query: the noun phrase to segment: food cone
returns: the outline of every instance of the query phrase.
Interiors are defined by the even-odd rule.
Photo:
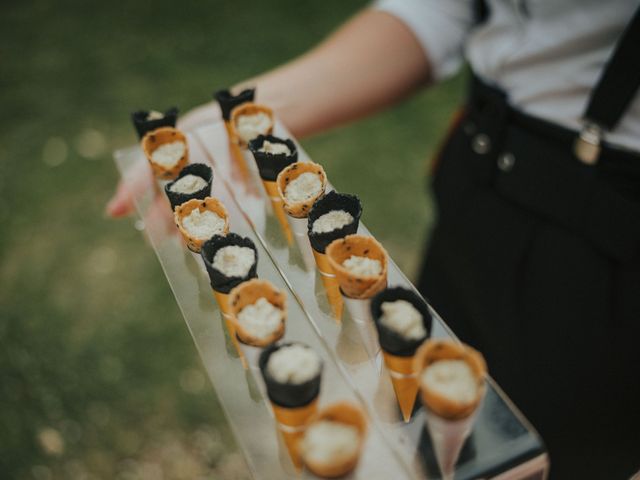
[[[318,462],[313,460],[304,450],[304,443],[302,446],[302,455],[303,461],[307,468],[315,475],[326,478],[335,478],[345,475],[355,469],[359,460],[367,433],[367,421],[365,413],[358,405],[348,402],[337,402],[324,408],[314,417],[310,421],[307,426],[307,429],[315,422],[323,420],[347,424],[357,428],[359,435],[359,442],[358,447],[354,455],[331,462]]]
[[[224,123],[225,129],[227,133],[227,137],[231,143],[232,140],[232,136],[231,138],[232,133],[229,120],[225,120]]]
[[[192,238],[182,224],[182,219],[190,214],[193,210],[197,208],[201,211],[208,210],[213,212],[224,219],[223,235],[227,234],[229,230],[228,214],[224,205],[217,199],[213,197],[207,197],[203,200],[197,199],[192,199],[176,207],[174,213],[174,220],[189,249],[195,253],[199,253],[203,245],[207,239]]]
[[[292,245],[293,241],[293,237],[282,202],[277,189],[276,182],[277,177],[280,172],[289,165],[297,161],[298,152],[295,143],[290,139],[284,139],[270,135],[259,135],[249,143],[249,149],[252,154],[266,193],[271,202],[273,212],[277,219],[288,243]],[[283,144],[288,148],[289,153],[282,153],[276,154],[262,151],[265,141],[275,144]]]
[[[303,436],[306,424],[309,419],[317,413],[317,408],[318,402],[317,397],[307,405],[295,408],[283,407],[271,402],[271,404],[277,423],[278,430],[283,439],[293,463],[299,470],[302,466],[302,460],[300,452],[299,443]]]
[[[290,346],[297,342],[279,342],[269,346],[263,350],[259,360],[259,367],[278,426],[294,464],[300,469],[301,464],[298,443],[303,433],[306,422],[317,410],[317,401],[320,389],[322,370],[322,362],[315,376],[301,383],[283,383],[272,376],[268,368],[270,356],[281,348]],[[305,347],[311,348],[303,344],[298,344]]]
[[[332,309],[335,318],[339,323],[342,317],[344,304],[342,295],[340,291],[339,284],[325,254],[312,249],[312,251],[327,297]]]
[[[252,346],[262,348],[267,346],[277,341],[284,335],[285,329],[285,323],[287,311],[286,306],[286,297],[284,293],[276,288],[268,281],[256,279],[252,279],[243,283],[231,290],[229,300],[229,310],[231,314],[231,320],[235,327],[237,337],[240,342]],[[268,336],[261,338],[257,337],[245,328],[237,319],[239,313],[247,306],[253,304],[260,298],[264,298],[275,307],[281,310],[283,314],[279,328]]]
[[[283,169],[278,175],[276,181],[278,188],[278,192],[284,203],[284,210],[291,216],[297,218],[303,218],[307,217],[312,207],[316,201],[323,196],[326,189],[327,179],[325,172],[321,165],[311,162],[296,162]],[[316,195],[300,202],[290,202],[285,194],[288,184],[304,173],[310,173],[318,176],[321,184],[321,189]]]
[[[178,110],[175,106],[166,111],[158,118],[149,118],[150,111],[136,111],[131,114],[131,118],[139,138],[142,139],[146,133],[161,127],[175,127],[178,114]]]
[[[229,125],[232,110],[236,107],[244,103],[253,101],[255,96],[255,88],[247,88],[235,94],[228,89],[222,89],[214,92],[213,96],[218,103],[221,111],[222,117],[225,122],[225,126]]]
[[[413,371],[413,357],[403,357],[392,355],[383,351],[384,361],[389,373],[400,409],[405,422],[409,422],[416,400],[418,389],[417,375]]]
[[[293,235],[288,221],[286,212],[285,212],[282,200],[279,195],[276,183],[275,181],[269,181],[263,180],[262,182],[268,197],[270,199],[273,212],[279,223],[283,233],[289,245],[293,245]]]
[[[217,90],[213,95],[219,105],[229,141],[229,147],[232,160],[237,166],[244,180],[247,181],[250,175],[248,167],[242,152],[242,148],[239,147],[237,135],[232,126],[231,118],[233,110],[246,103],[253,102],[255,95],[255,88],[247,88],[240,91],[234,88],[234,92],[228,89]]]
[[[283,169],[296,162],[298,158],[298,153],[296,145],[293,140],[278,137],[271,135],[259,135],[249,143],[249,149],[252,154],[261,178],[268,181],[276,181],[278,175]],[[281,153],[274,153],[271,151],[264,151],[266,141],[274,146],[280,144],[287,148]]]
[[[264,135],[269,135],[272,133],[275,122],[273,111],[269,107],[251,102],[245,102],[233,108],[230,119],[230,128],[232,133],[230,137],[231,140],[243,149],[248,148],[248,142],[253,139],[242,138],[241,131],[238,130],[238,121],[240,117],[247,115],[256,115],[262,113],[266,115],[270,120],[270,124],[266,130],[267,131],[259,132]]]
[[[386,287],[387,281],[387,255],[381,244],[372,237],[360,235],[348,235],[343,238],[334,240],[325,250],[330,264],[340,285],[341,291],[346,298],[359,299],[368,299]],[[378,260],[381,264],[382,270],[379,275],[371,276],[355,275],[343,266],[343,262],[352,256],[366,257]]]
[[[335,240],[357,232],[362,211],[362,206],[357,196],[348,194],[342,194],[332,190],[314,203],[308,215],[307,234],[316,263],[330,304],[337,320],[341,320],[344,304],[337,279],[325,253],[327,246]],[[321,216],[335,210],[341,210],[350,214],[353,219],[351,223],[327,232],[313,231],[313,225]]]
[[[413,290],[402,287],[386,288],[371,299],[371,314],[378,333],[379,341],[402,414],[405,422],[409,421],[412,413],[419,386],[413,364],[416,351],[419,347],[430,335],[432,324],[432,317],[425,301]],[[406,336],[391,328],[384,321],[384,315],[383,306],[387,303],[392,303],[397,301],[409,302],[420,315],[424,332],[423,336]],[[410,324],[399,322],[406,327]],[[407,320],[401,318],[396,320]]]
[[[179,173],[188,163],[189,153],[187,138],[182,132],[172,127],[162,127],[145,134],[141,143],[144,154],[149,162],[155,177],[159,179],[168,180],[172,180],[176,178]],[[154,162],[152,155],[157,148],[163,145],[178,141],[184,143],[185,149],[181,158],[170,168]]]
[[[229,233],[226,235],[215,235],[204,243],[201,248],[200,254],[207,271],[212,289],[224,294],[228,294],[231,290],[245,281],[257,277],[257,271],[258,253],[253,241],[248,237],[243,237],[234,233]],[[244,276],[229,276],[214,267],[215,257],[219,250],[230,246],[235,246],[249,249],[253,251],[253,263]],[[230,316],[228,308],[225,312]]]
[[[486,390],[485,382],[486,372],[486,364],[481,354],[473,348],[452,340],[444,339],[435,340],[429,339],[417,351],[414,360],[414,370],[418,375],[430,365],[440,360],[463,360],[468,364],[478,383],[477,395],[473,401],[464,404],[445,397],[421,383],[420,388],[422,402],[425,408],[426,425],[429,431],[440,468],[445,478],[452,478],[456,462],[465,442],[473,428],[473,424]]]
[[[233,313],[231,310],[229,300],[231,290],[244,282],[257,276],[257,270],[258,254],[254,242],[248,237],[243,237],[234,233],[230,233],[226,235],[215,235],[204,243],[201,248],[200,254],[209,277],[211,286],[224,319],[231,341],[241,360],[245,369],[248,367],[246,356],[240,347],[237,337],[235,325],[233,321]],[[214,267],[216,255],[223,247],[234,246],[251,249],[253,252],[253,263],[244,276],[229,276]]]
[[[211,190],[213,178],[213,172],[210,166],[202,163],[194,163],[187,166],[181,170],[175,180],[166,184],[164,188],[166,194],[170,202],[172,210],[178,206],[194,198],[202,200],[211,194]],[[188,175],[193,175],[202,178],[207,184],[199,190],[192,193],[182,193],[172,191],[172,187],[178,180]]]

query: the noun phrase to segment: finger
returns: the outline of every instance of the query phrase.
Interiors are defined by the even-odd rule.
[[[133,208],[133,197],[128,187],[124,184],[120,184],[117,188],[115,193],[106,205],[105,210],[106,215],[113,218],[117,218],[125,216],[132,212]]]
[[[108,202],[105,208],[105,214],[113,218],[121,217],[129,214],[133,211],[134,205],[134,200],[143,194],[152,184],[152,176],[147,164],[144,162],[140,162],[131,169],[119,183],[115,193]]]

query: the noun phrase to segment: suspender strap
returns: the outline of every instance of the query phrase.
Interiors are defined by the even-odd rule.
[[[613,53],[592,93],[584,116],[586,120],[590,121],[607,130],[613,130],[627,109],[640,85],[640,56],[639,52],[640,42],[640,7],[626,28],[618,42]]]
[[[587,164],[596,164],[600,153],[600,145],[605,132],[614,129],[633,99],[640,85],[640,56],[637,49],[640,44],[640,9],[639,7],[620,38],[595,87],[592,91],[584,115],[584,124],[574,147],[574,152],[579,160]]]

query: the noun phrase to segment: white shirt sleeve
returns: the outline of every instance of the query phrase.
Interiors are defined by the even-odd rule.
[[[393,15],[407,25],[417,38],[432,66],[436,80],[440,80],[456,73],[463,61],[464,42],[470,29],[473,25],[473,2],[469,0],[376,0],[373,4],[373,8]]]

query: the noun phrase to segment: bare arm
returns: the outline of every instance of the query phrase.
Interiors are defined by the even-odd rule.
[[[287,64],[256,78],[258,101],[270,105],[295,136],[303,137],[361,117],[384,108],[407,96],[430,79],[430,67],[423,50],[411,31],[398,19],[386,13],[372,10],[365,10],[350,20],[316,48]]]
[[[414,35],[401,21],[386,13],[373,10],[364,10],[341,27],[318,46],[300,57],[278,68],[243,83],[257,86],[257,101],[271,106],[279,117],[295,136],[300,138],[361,117],[391,105],[430,81],[432,69],[424,52]],[[186,129],[218,119],[220,114],[216,103],[210,102],[191,111],[181,119],[179,127]],[[131,197],[129,189],[121,185],[107,207],[107,213],[113,216],[124,215],[130,211]]]

